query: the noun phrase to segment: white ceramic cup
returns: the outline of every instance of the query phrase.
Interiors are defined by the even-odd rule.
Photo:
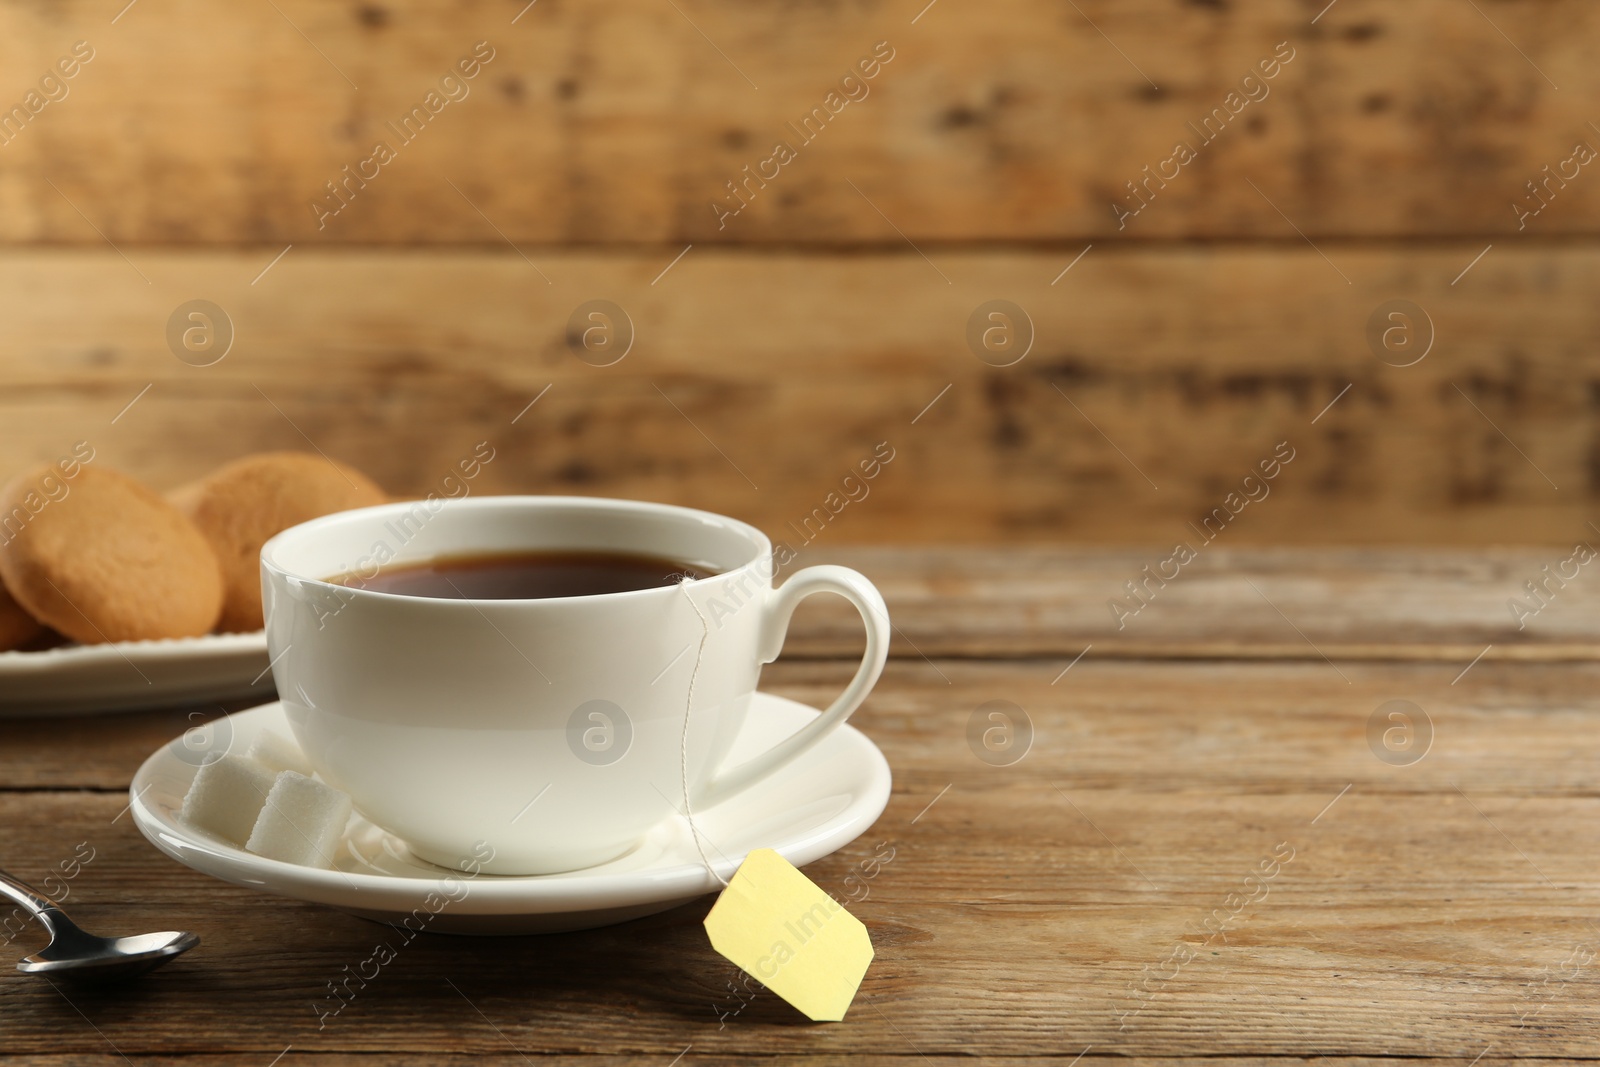
[[[278,693],[307,759],[328,783],[349,793],[361,814],[404,840],[416,856],[452,869],[492,848],[483,870],[496,874],[550,874],[600,864],[630,851],[654,825],[684,813],[684,781],[694,811],[720,802],[792,761],[845,721],[866,696],[884,667],[891,630],[882,596],[863,575],[839,566],[806,567],[773,589],[771,543],[759,530],[733,519],[686,508],[625,500],[524,496],[395,503],[323,517],[286,530],[264,545],[261,558],[267,639]],[[326,580],[436,558],[528,550],[612,551],[662,557],[717,574],[700,581],[601,595],[517,600],[428,598],[347,587]],[[770,750],[736,766],[724,766],[764,664],[777,658],[797,602],[819,591],[840,594],[858,609],[866,628],[866,650],[853,680],[820,717]]]

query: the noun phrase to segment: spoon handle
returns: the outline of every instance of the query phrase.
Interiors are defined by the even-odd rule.
[[[0,869],[0,894],[11,899],[41,919],[45,919],[46,913],[58,911],[54,902],[40,895],[28,885]]]

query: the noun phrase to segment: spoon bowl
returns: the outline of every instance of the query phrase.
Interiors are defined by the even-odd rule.
[[[198,944],[200,938],[191,932],[165,931],[114,938],[99,937],[83,931],[52,901],[42,896],[18,879],[0,871],[0,896],[8,897],[28,910],[51,933],[51,940],[45,948],[19,961],[16,969],[25,974],[53,975],[81,981],[112,981],[137,976],[162,965]]]
[[[75,936],[65,938],[59,928],[48,947],[17,962],[18,971],[28,974],[55,974],[76,980],[107,981],[134,977],[160,966],[198,944],[198,936],[189,932],[165,931],[115,938],[103,938],[85,933],[74,926]]]

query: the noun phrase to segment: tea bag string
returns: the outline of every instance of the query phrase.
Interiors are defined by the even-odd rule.
[[[689,683],[681,739],[680,755],[681,777],[685,814],[695,846],[707,870],[725,888],[729,882],[721,876],[708,858],[692,813],[688,773],[688,752],[690,717],[696,684],[710,630],[707,618],[689,594],[688,587],[695,579],[685,576],[680,579],[678,586],[701,622],[702,632]]]

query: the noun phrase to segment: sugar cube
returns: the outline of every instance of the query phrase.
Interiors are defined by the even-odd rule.
[[[273,784],[273,772],[254,760],[231,754],[224,755],[200,766],[183,801],[179,817],[190,826],[215,834],[236,845],[244,845]]]
[[[326,868],[331,866],[348,820],[352,812],[352,800],[346,793],[292,770],[285,770],[277,775],[246,843],[246,850],[264,857],[303,866]]]
[[[263,730],[254,738],[246,755],[274,772],[292,770],[306,777],[312,776],[314,772],[297,743],[292,739],[272,730]]]

